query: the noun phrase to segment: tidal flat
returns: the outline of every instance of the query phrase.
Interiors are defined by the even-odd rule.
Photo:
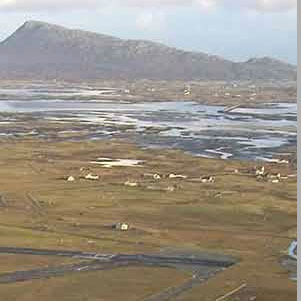
[[[73,141],[85,140],[120,139],[129,142],[133,142],[143,147],[165,149],[163,148],[178,149],[198,156],[212,158],[267,161],[275,159],[283,160],[287,157],[283,152],[296,147],[297,135],[297,105],[288,103],[264,104],[256,108],[237,108],[228,112],[226,106],[213,106],[184,101],[166,102],[142,102],[138,104],[133,104],[113,102],[86,102],[59,100],[55,101],[37,100],[32,101],[28,100],[17,101],[12,100],[0,102],[0,137],[27,137],[46,138],[58,141],[68,140]]]

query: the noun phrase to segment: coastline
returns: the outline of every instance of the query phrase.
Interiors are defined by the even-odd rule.
[[[57,81],[33,81],[11,80],[0,80],[0,89],[36,89],[43,87],[58,91],[72,89],[82,90],[83,94],[78,93],[74,95],[60,95],[65,100],[94,101],[116,101],[133,103],[150,102],[168,102],[185,101],[189,102],[193,101],[200,104],[216,106],[232,106],[239,105],[245,108],[251,108],[259,106],[265,103],[277,103],[282,102],[293,103],[297,103],[297,91],[296,82],[285,82],[281,81],[269,82],[217,82],[211,81],[207,82],[199,81],[201,82],[174,81],[176,82],[142,80],[129,82],[125,81],[101,81],[79,82]],[[0,100],[9,100],[9,95],[6,95],[0,92]],[[41,99],[37,93],[36,99]]]

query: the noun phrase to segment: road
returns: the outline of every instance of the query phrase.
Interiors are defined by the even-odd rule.
[[[68,251],[40,249],[19,248],[9,247],[0,247],[0,254],[7,254],[39,256],[50,256],[67,257],[82,260],[84,260],[78,263],[61,265],[56,267],[50,267],[0,274],[0,284],[14,283],[54,277],[61,277],[73,273],[79,273],[113,269],[131,266],[138,266],[165,267],[187,269],[192,270],[193,277],[177,287],[168,288],[156,294],[145,299],[145,301],[160,301],[169,300],[177,296],[212,277],[219,272],[235,264],[236,260],[226,257],[220,258],[206,255],[192,256],[183,255],[179,256],[169,256],[138,254],[111,254],[89,253],[78,251]]]

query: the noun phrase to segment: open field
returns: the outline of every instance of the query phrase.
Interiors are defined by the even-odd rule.
[[[229,255],[239,260],[237,264],[171,300],[214,300],[245,283],[245,287],[225,301],[244,300],[296,300],[296,284],[289,279],[289,272],[278,263],[284,254],[291,240],[296,237],[296,177],[282,178],[278,184],[256,178],[253,169],[255,163],[196,158],[178,151],[144,150],[116,140],[97,142],[50,142],[46,140],[21,139],[13,140],[6,139],[1,141],[0,166],[0,247],[12,247],[63,250],[79,250],[85,252],[111,254],[189,254],[212,253]],[[120,300],[144,300],[167,288],[180,285],[192,277],[192,271],[175,269],[168,267],[129,267],[107,271],[93,271],[61,277],[4,285],[0,285],[0,296],[6,300]],[[0,255],[1,273],[66,264],[77,262],[75,258],[32,257],[27,255]],[[90,162],[99,158],[134,159],[144,161],[137,166],[106,168]],[[282,176],[292,175],[296,172],[291,165],[279,165],[270,163],[265,165],[267,171],[274,174],[280,172]],[[118,231],[111,226],[119,222],[129,223],[130,231]],[[199,177],[215,176],[215,182],[203,183]],[[89,173],[99,176],[99,180],[88,180],[84,177]],[[169,174],[183,175],[183,178],[168,177]],[[73,177],[72,181],[67,181],[68,177]]]

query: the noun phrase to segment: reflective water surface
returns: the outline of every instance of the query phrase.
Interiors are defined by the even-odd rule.
[[[72,95],[77,91],[60,91],[52,92],[51,100],[45,99],[31,101],[32,93],[12,90],[10,99],[0,101],[0,135],[5,136],[28,135],[36,136],[40,135],[45,136],[42,129],[33,128],[28,133],[28,127],[15,127],[19,123],[24,122],[24,117],[28,123],[32,118],[46,121],[50,123],[64,123],[66,128],[57,135],[69,133],[68,139],[86,139],[121,138],[136,142],[142,146],[153,147],[176,148],[206,157],[218,157],[224,159],[230,158],[267,160],[283,152],[284,147],[296,147],[297,131],[297,104],[282,103],[278,104],[267,104],[257,108],[238,108],[231,112],[225,114],[223,106],[208,106],[192,102],[181,101],[173,102],[128,103],[117,101],[85,101],[63,100],[59,98],[62,93],[68,93]],[[13,100],[17,92],[29,99],[19,100]],[[48,91],[39,91],[41,99]],[[6,90],[6,97],[11,92]]]

